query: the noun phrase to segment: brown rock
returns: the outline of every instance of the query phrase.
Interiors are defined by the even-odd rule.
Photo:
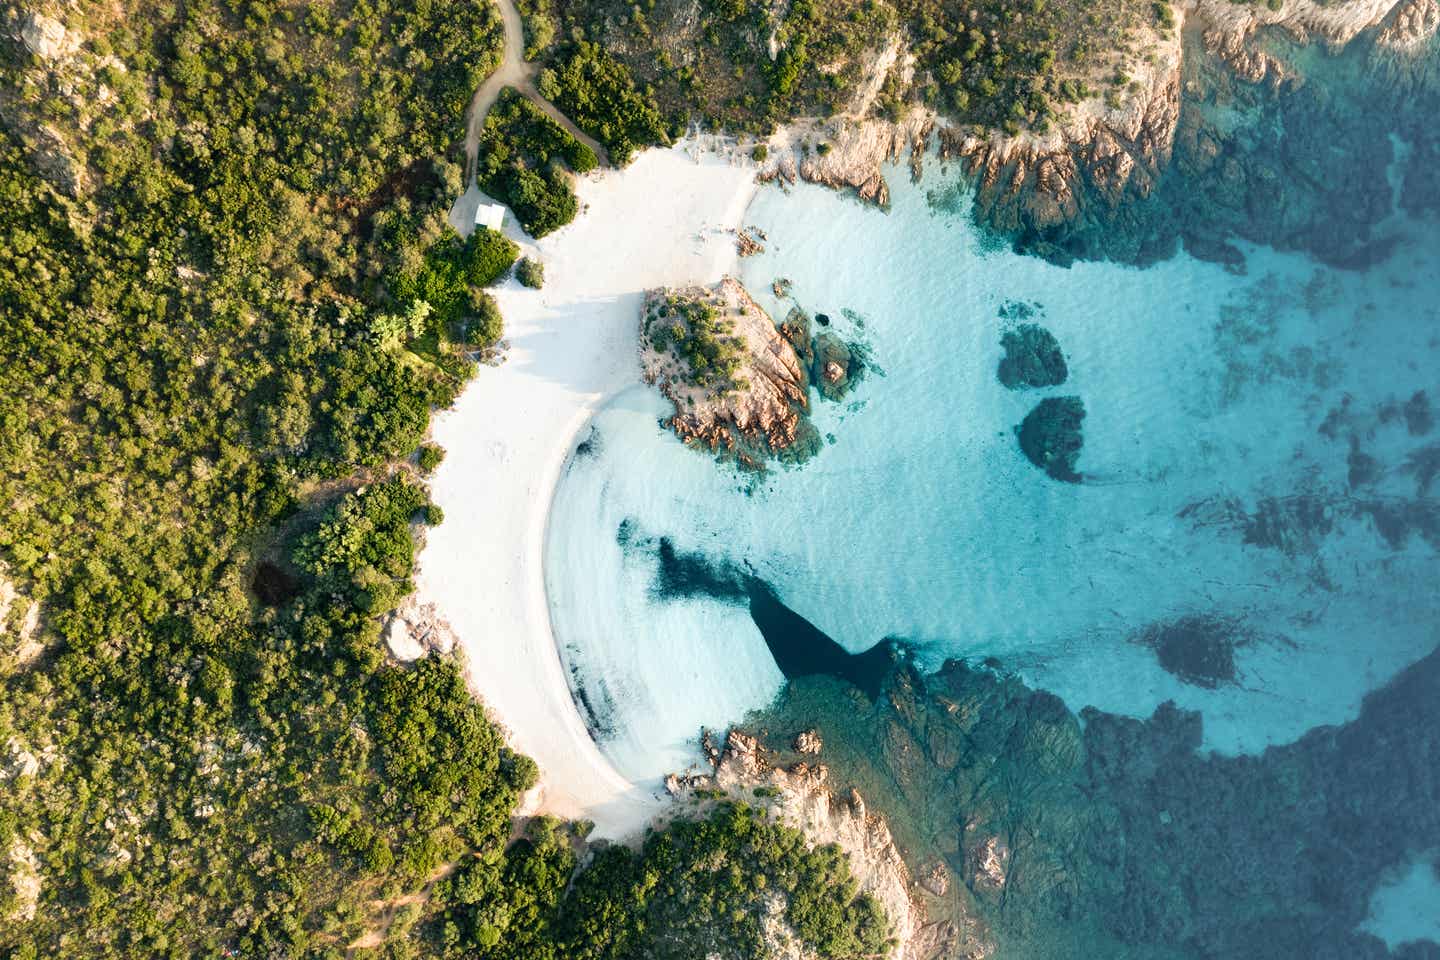
[[[818,436],[808,420],[808,376],[794,348],[771,319],[734,277],[726,277],[713,286],[648,291],[642,318],[641,353],[642,375],[646,382],[655,384],[675,406],[669,425],[680,439],[715,452],[727,452],[743,465],[759,468],[771,457],[804,458],[819,448]],[[720,320],[723,338],[739,351],[739,362],[729,376],[698,378],[673,343],[673,327],[682,325],[667,305],[676,302],[704,302]]]
[[[823,744],[821,737],[817,730],[808,729],[797,735],[793,743],[794,749],[801,754],[812,755],[820,754]]]

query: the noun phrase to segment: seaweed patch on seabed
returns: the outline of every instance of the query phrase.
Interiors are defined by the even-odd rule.
[[[1255,637],[1238,618],[1204,614],[1193,614],[1176,619],[1152,624],[1139,633],[1133,640],[1153,650],[1161,667],[1184,683],[1213,689],[1223,684],[1234,684],[1239,680],[1235,656],[1236,650],[1253,642]]]
[[[578,665],[571,659],[567,658],[569,684],[573,699],[580,709],[589,735],[598,743],[613,739],[617,732],[614,721],[615,711],[614,701],[603,678],[595,685],[594,692],[586,684]],[[566,647],[572,656],[579,651],[573,644]]]
[[[1417,473],[1417,486],[1423,491],[1416,497],[1356,497],[1323,492],[1305,492],[1261,499],[1250,513],[1234,497],[1214,497],[1192,502],[1177,512],[1177,518],[1189,521],[1194,528],[1219,526],[1237,528],[1244,544],[1278,551],[1292,557],[1316,553],[1342,521],[1367,521],[1390,549],[1402,550],[1415,536],[1440,551],[1440,502],[1424,494],[1440,468],[1440,450],[1419,464],[1414,457],[1430,452],[1430,447],[1413,454],[1405,469]]]
[[[602,449],[601,437],[597,427],[591,425],[584,439],[577,444],[574,451],[574,459],[580,459],[597,455]]]
[[[1222,408],[1236,402],[1251,387],[1282,380],[1308,384],[1320,389],[1328,388],[1335,381],[1337,364],[1323,349],[1305,343],[1283,344],[1278,336],[1281,329],[1303,329],[1310,316],[1303,304],[1316,296],[1310,290],[1314,282],[1303,284],[1286,282],[1273,274],[1268,274],[1222,305],[1211,335],[1222,370],[1216,390],[1216,401]],[[1285,320],[1290,313],[1303,317],[1302,323],[1290,324]]]

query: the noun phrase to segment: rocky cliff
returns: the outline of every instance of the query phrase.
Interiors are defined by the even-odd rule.
[[[1207,160],[1231,155],[1225,182],[1209,177],[1217,207],[1249,191],[1241,180],[1260,182],[1289,173],[1275,165],[1299,150],[1262,144],[1269,156],[1240,157],[1251,137],[1237,135],[1237,118],[1268,112],[1261,97],[1289,98],[1309,80],[1274,51],[1276,37],[1291,45],[1318,44],[1334,55],[1361,40],[1371,73],[1384,74],[1381,85],[1402,77],[1410,87],[1436,79],[1435,34],[1440,25],[1440,0],[1350,0],[1344,3],[1286,0],[1275,10],[1264,4],[1194,0],[1176,7],[1176,26],[1153,37],[1125,69],[1127,84],[1062,107],[1060,119],[1044,135],[1027,131],[1011,134],[950,124],[927,110],[917,109],[898,121],[849,114],[831,120],[796,123],[771,139],[761,180],[804,181],[852,191],[864,201],[888,205],[885,166],[905,159],[917,178],[928,154],[959,164],[975,186],[973,209],[977,222],[1012,240],[1018,248],[1061,262],[1102,256],[1142,263],[1169,255],[1183,238],[1196,254],[1234,263],[1236,252],[1223,246],[1240,219],[1221,211],[1216,228],[1199,221],[1195,190],[1178,182],[1166,196],[1161,189],[1167,177],[1177,182],[1199,167],[1210,176]],[[1336,239],[1368,234],[1367,225],[1381,218],[1373,210],[1339,225],[1326,221],[1299,231],[1263,220],[1282,219],[1280,210],[1259,197],[1241,212],[1261,222],[1250,239],[1285,246],[1321,245],[1321,256],[1340,263],[1357,254]],[[1337,169],[1313,178],[1304,170],[1298,190],[1326,194],[1326,183],[1353,182],[1354,169]],[[1383,183],[1384,161],[1366,166],[1365,196]],[[1340,142],[1375,135],[1362,124],[1339,135]],[[1374,159],[1374,144],[1353,144],[1352,153]],[[1336,113],[1337,104],[1306,103],[1303,109]],[[1364,93],[1351,97],[1358,112],[1368,98]],[[1207,61],[1222,65],[1228,74],[1220,77]],[[1324,149],[1303,158],[1322,163]],[[1256,86],[1254,92],[1235,88],[1237,82]],[[1336,126],[1332,117],[1316,127]]]

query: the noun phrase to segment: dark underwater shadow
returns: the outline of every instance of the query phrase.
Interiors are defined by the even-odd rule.
[[[651,592],[657,600],[672,600],[703,597],[746,608],[781,673],[790,681],[803,677],[832,676],[852,684],[873,701],[880,695],[882,683],[906,653],[900,642],[888,638],[859,653],[850,652],[796,611],[787,606],[769,583],[755,573],[748,563],[742,566],[727,560],[711,558],[702,553],[678,550],[669,538],[638,536],[633,520],[625,520],[617,531],[617,543],[629,555],[651,558],[657,566]]]

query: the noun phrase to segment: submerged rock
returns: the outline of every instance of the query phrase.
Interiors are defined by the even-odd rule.
[[[866,369],[864,348],[857,342],[847,342],[827,330],[813,333],[809,316],[798,307],[793,307],[780,327],[781,335],[792,345],[805,368],[809,379],[824,400],[837,401],[843,399],[862,378]],[[815,320],[828,327],[829,318],[823,314],[817,314]]]
[[[1175,620],[1152,625],[1140,634],[1140,642],[1154,650],[1162,668],[1186,683],[1209,688],[1236,681],[1235,649],[1250,640],[1237,621],[1228,618],[1200,615],[1192,615]]]
[[[815,338],[814,359],[812,365],[812,375],[817,389],[826,400],[839,401],[858,383],[864,373],[864,364],[859,351],[826,330]]]
[[[1046,329],[1036,324],[1026,323],[1004,333],[1001,340],[1004,354],[998,366],[997,375],[1002,385],[1011,390],[1062,385],[1068,377],[1068,368],[1063,354],[1055,337]]]
[[[1432,430],[1434,425],[1434,415],[1431,403],[1425,391],[1421,390],[1414,393],[1404,406],[1403,414],[1408,432],[1413,436],[1424,436]]]
[[[1230,757],[1205,751],[1201,715],[1165,702],[1146,720],[1085,709],[1078,718],[1055,697],[1029,689],[1018,677],[953,661],[922,678],[908,664],[897,664],[874,705],[862,704],[827,678],[793,682],[771,710],[751,721],[781,731],[812,722],[824,736],[830,781],[836,794],[856,786],[883,815],[915,875],[928,878],[938,862],[961,881],[927,904],[931,920],[949,919],[960,934],[958,956],[1315,958],[1384,957],[1384,945],[1358,927],[1377,883],[1393,866],[1440,844],[1440,656],[1437,650],[1367,697],[1358,717],[1343,725],[1322,727],[1256,755]]]
[[[1084,404],[1078,396],[1045,398],[1033,409],[1016,429],[1021,449],[1027,459],[1054,479],[1077,484],[1083,478],[1076,470],[1076,465],[1083,446],[1082,426],[1085,415]]]

